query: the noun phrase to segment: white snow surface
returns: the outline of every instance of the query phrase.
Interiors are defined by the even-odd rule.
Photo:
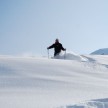
[[[0,108],[108,108],[108,56],[106,55],[80,55],[72,53],[68,53],[63,55],[61,55],[55,59],[48,58],[42,57],[25,57],[5,56],[1,55],[0,58]]]

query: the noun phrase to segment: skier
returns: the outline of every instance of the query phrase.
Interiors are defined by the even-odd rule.
[[[61,50],[66,51],[65,47],[64,49],[61,43],[59,43],[59,39],[57,39],[56,38],[55,43],[48,47],[46,48],[49,49],[54,48],[54,57],[60,54]]]

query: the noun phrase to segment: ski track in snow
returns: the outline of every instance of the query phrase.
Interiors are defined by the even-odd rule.
[[[64,55],[59,56],[55,59],[40,58],[32,57],[20,57],[4,56],[0,56],[0,106],[3,108],[108,108],[108,86],[107,88],[108,80],[108,56],[104,56],[82,55],[67,53],[64,60]]]

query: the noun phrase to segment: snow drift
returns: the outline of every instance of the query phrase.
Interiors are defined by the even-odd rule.
[[[58,59],[71,60],[82,61],[86,61],[88,60],[84,57],[71,51],[69,51],[65,53],[60,53],[62,54],[55,56],[57,57],[53,57],[51,58]]]
[[[108,56],[101,56],[83,55],[83,56],[71,53],[67,53],[65,59],[63,59],[64,55],[60,55],[60,59],[51,59],[40,57],[20,57],[4,56],[0,56],[0,106],[3,108],[94,108],[100,108],[100,102],[104,104],[104,107],[101,107],[102,108],[106,108],[108,100],[108,86],[107,88],[108,82]],[[103,100],[94,100],[96,99],[105,99]]]

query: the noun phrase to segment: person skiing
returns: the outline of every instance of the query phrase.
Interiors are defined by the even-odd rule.
[[[66,51],[65,47],[64,49],[61,43],[59,43],[59,39],[56,39],[54,44],[50,45],[52,46],[47,47],[48,50],[52,48],[54,48],[54,58],[55,56],[60,54],[61,50]]]

